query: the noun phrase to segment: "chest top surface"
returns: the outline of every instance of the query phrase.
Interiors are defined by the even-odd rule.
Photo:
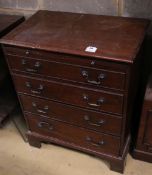
[[[0,14],[0,37],[2,37],[7,30],[13,25],[19,21],[23,19],[23,17],[22,16],[10,15],[6,15]]]
[[[145,35],[146,30],[149,22],[148,20],[140,19],[106,16],[96,15],[82,14],[59,12],[39,11],[29,19],[7,35],[1,41],[1,43],[6,44],[17,46],[27,47],[32,48],[49,51],[65,53],[84,56],[94,57],[100,59],[113,60],[121,62],[133,63],[136,56],[138,52]],[[97,48],[96,52],[88,52],[84,50],[90,46]]]

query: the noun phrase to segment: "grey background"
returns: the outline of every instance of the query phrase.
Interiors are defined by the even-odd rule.
[[[109,15],[139,17],[152,19],[152,0],[0,0],[0,13],[19,14],[23,14],[28,17],[36,11],[40,9],[44,9],[56,11],[64,11],[81,13],[100,14]]]

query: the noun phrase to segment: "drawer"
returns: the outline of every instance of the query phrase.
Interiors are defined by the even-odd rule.
[[[83,107],[89,108],[101,111],[105,111],[111,113],[122,114],[123,106],[123,96],[122,94],[118,94],[110,93],[105,91],[99,90],[90,89],[82,87],[77,86],[73,86],[69,84],[62,84],[58,82],[52,81],[45,81],[41,79],[37,79],[23,76],[17,75],[14,74],[13,78],[15,82],[16,88],[19,94],[20,93],[24,93],[29,94],[48,99],[50,99],[61,102],[78,106]]]
[[[22,103],[24,112],[25,111],[30,112],[48,117],[55,120],[67,122],[67,123],[86,128],[98,131],[120,136],[121,132],[121,123],[122,119],[114,116],[106,114],[83,109],[59,103],[41,99],[25,95],[20,95],[20,99]]]
[[[43,60],[54,61],[58,62],[65,63],[65,62],[70,64],[79,65],[87,67],[95,67],[101,69],[108,69],[118,72],[124,73],[128,72],[129,68],[128,65],[127,65],[120,63],[103,60],[99,60],[94,57],[89,57],[78,55],[74,55],[65,53],[45,51],[36,49],[19,47],[4,45],[3,48],[6,56],[7,55],[12,55],[24,57],[29,58],[37,58]]]
[[[15,46],[6,45],[5,47],[4,45],[4,48],[5,54],[12,55],[14,55],[24,57],[30,57],[28,58],[32,57],[36,58],[34,57],[42,58],[42,57],[47,55],[47,54],[51,52],[43,51],[42,51],[35,49],[28,48]]]
[[[109,135],[98,133],[94,131],[90,131],[86,129],[82,129],[78,127],[69,125],[64,123],[49,119],[31,114],[25,114],[25,117],[27,121],[29,128],[31,131],[44,136],[49,137],[60,140],[62,143],[62,141],[91,150],[101,153],[105,153],[115,155],[119,155],[120,141],[119,137],[116,137]]]
[[[34,59],[9,55],[7,56],[9,64],[12,70],[16,70],[35,74],[44,76],[57,78],[65,80],[68,80],[85,84],[93,85],[97,87],[107,87],[113,89],[123,90],[125,87],[125,73],[117,72],[104,69],[98,69],[85,67],[77,65],[70,64],[67,62],[68,63],[64,63],[53,61],[48,61],[44,60]]]

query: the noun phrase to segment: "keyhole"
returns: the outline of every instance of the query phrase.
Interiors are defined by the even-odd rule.
[[[95,65],[95,61],[91,61],[91,65]]]

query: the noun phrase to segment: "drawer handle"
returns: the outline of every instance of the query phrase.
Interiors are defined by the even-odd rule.
[[[25,54],[28,55],[30,54],[30,51],[28,50],[26,50]]]
[[[96,103],[91,103],[90,104],[88,95],[83,94],[83,99],[88,102],[86,103],[90,106],[95,107],[100,107],[104,102],[105,101],[104,98],[99,98]]]
[[[88,122],[88,124],[94,126],[100,127],[106,122],[103,120],[101,120],[97,123],[93,123],[88,115],[85,115],[84,118],[84,120]]]
[[[93,141],[88,135],[86,138],[86,141],[90,143],[90,144],[94,146],[99,147],[103,146],[103,145],[106,143],[102,140],[98,142]]]
[[[53,126],[46,122],[39,122],[38,125],[39,128],[45,128],[46,125],[47,127],[47,129],[52,130],[53,130]]]
[[[88,81],[86,82],[96,85],[100,85],[101,84],[103,79],[105,79],[105,74],[102,73],[97,77],[98,81],[92,80],[89,79],[89,75],[88,71],[83,70],[82,72],[81,72],[83,77]]]
[[[33,67],[35,68],[29,68],[25,67],[25,71],[34,73],[38,72],[40,67],[41,67],[41,63],[37,61],[37,63],[36,61]],[[27,65],[26,60],[22,59],[22,65],[26,66]]]
[[[30,82],[26,82],[26,87],[28,87],[33,94],[41,94],[44,88],[43,85],[40,84],[38,88],[36,90],[32,88],[32,84],[31,86]]]
[[[44,106],[44,108],[43,109],[39,109],[36,103],[34,102],[32,102],[32,106],[35,107],[37,112],[40,113],[47,114],[49,107],[48,106]]]

